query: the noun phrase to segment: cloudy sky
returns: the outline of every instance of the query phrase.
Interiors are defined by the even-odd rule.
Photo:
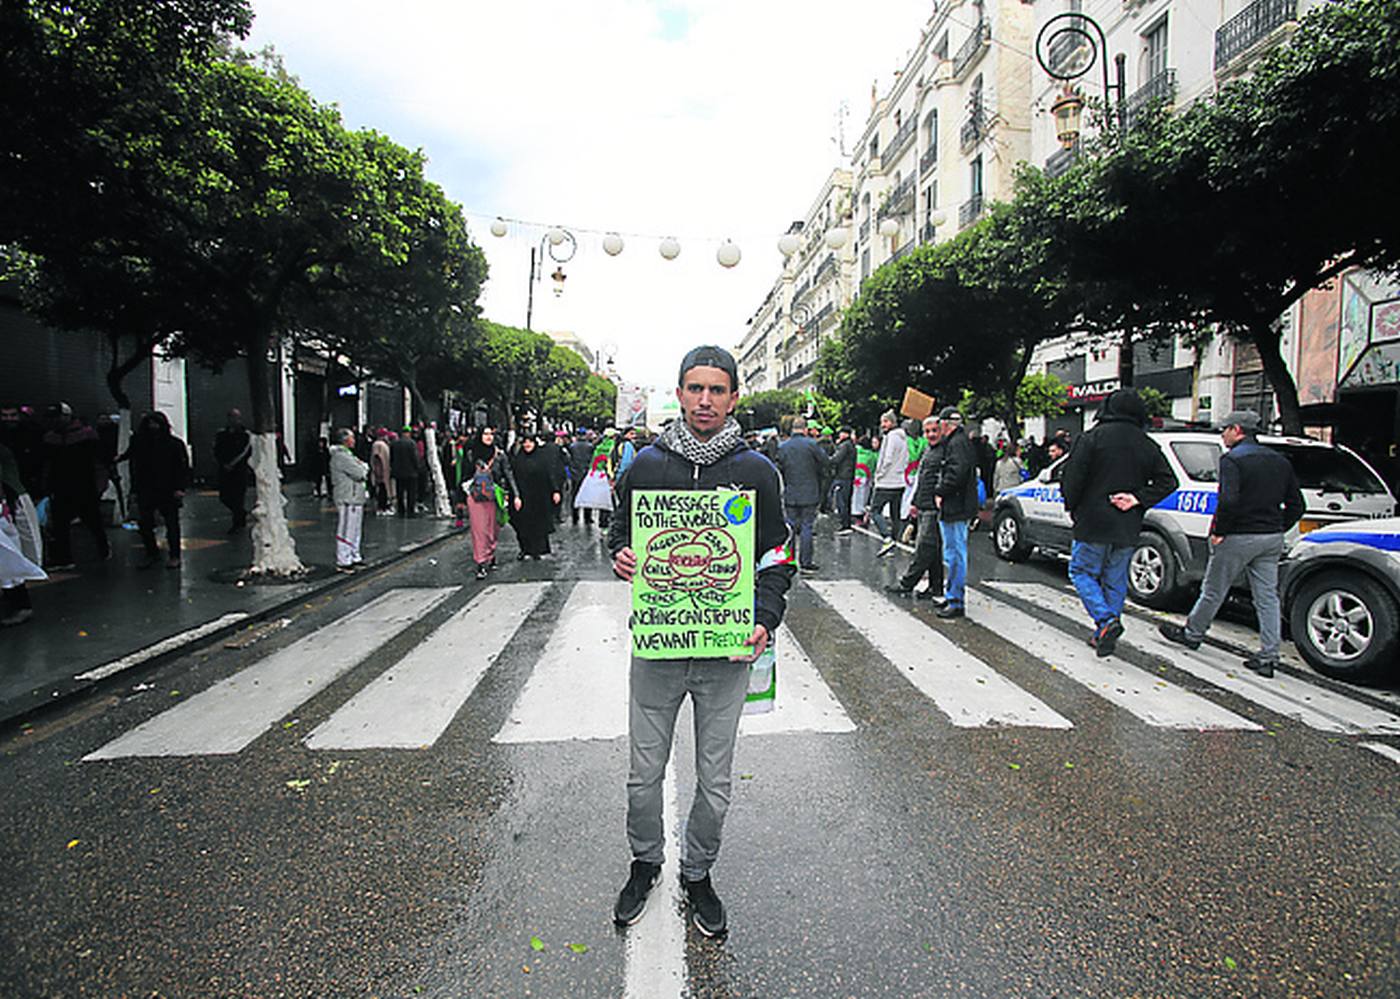
[[[657,386],[674,385],[676,363],[687,347],[704,341],[734,346],[781,267],[776,241],[792,220],[802,217],[838,156],[837,109],[847,103],[846,144],[853,148],[868,116],[872,82],[886,92],[932,10],[930,0],[702,0],[536,0],[526,3],[453,0],[254,0],[256,19],[248,48],[273,44],[313,96],[338,105],[350,127],[373,127],[429,156],[429,174],[466,210],[474,238],[486,250],[491,272],[481,303],[488,319],[525,326],[530,253],[550,225],[567,226],[579,239],[562,297],[555,297],[548,277],[535,286],[534,329],[574,331],[594,347],[612,347],[623,378]],[[716,250],[726,238],[741,246],[743,261],[730,271],[716,264]],[[602,252],[603,233],[622,233],[627,247],[616,259]],[[656,247],[663,236],[678,238],[683,251],[675,261],[663,261]],[[492,237],[488,223],[498,215],[513,221],[506,238]]]

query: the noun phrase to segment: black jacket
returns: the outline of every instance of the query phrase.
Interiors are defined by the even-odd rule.
[[[1281,533],[1292,527],[1303,515],[1305,504],[1293,466],[1284,455],[1249,438],[1237,444],[1221,457],[1216,512],[1212,522],[1211,533],[1218,536]]]
[[[1136,544],[1145,513],[1177,488],[1178,480],[1161,449],[1143,430],[1147,414],[1139,397],[1131,390],[1118,390],[1107,397],[1098,424],[1078,438],[1064,467],[1061,484],[1066,510],[1074,522],[1073,538],[1080,541],[1125,546]],[[1133,493],[1140,505],[1122,512],[1109,502],[1109,495],[1120,492]]]
[[[182,440],[174,436],[167,430],[143,430],[134,435],[126,453],[129,463],[134,494],[144,502],[155,503],[172,499],[175,492],[186,490],[189,486],[190,468],[187,448]]]
[[[943,499],[939,509],[941,520],[948,522],[971,519],[978,515],[977,484],[979,472],[976,448],[962,427],[958,425],[952,433],[945,436],[942,442],[942,457],[935,494]]]
[[[706,490],[729,488],[754,490],[756,503],[755,554],[759,567],[755,575],[755,620],[766,628],[771,639],[785,614],[785,596],[796,569],[786,552],[790,535],[784,517],[782,487],[776,467],[760,453],[740,441],[727,455],[711,465],[697,465],[659,441],[640,450],[626,474],[617,482],[615,510],[607,537],[609,552],[615,557],[618,552],[631,546],[631,493],[635,489]]]
[[[943,443],[941,439],[937,444],[930,445],[925,450],[920,460],[917,485],[912,500],[912,506],[918,510],[921,515],[925,513],[938,513],[934,498],[939,481],[940,471],[944,456]]]
[[[823,480],[829,468],[830,460],[825,452],[817,442],[805,436],[798,436],[783,442],[779,447],[778,464],[783,476],[783,498],[785,503],[795,506],[816,506],[821,502]]]
[[[856,460],[856,447],[853,440],[848,438],[837,445],[835,450],[831,457],[833,481],[850,483],[854,479]]]

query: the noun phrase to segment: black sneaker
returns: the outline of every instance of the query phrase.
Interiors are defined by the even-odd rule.
[[[1198,649],[1201,644],[1201,640],[1190,638],[1183,626],[1169,622],[1165,622],[1159,625],[1159,633],[1169,641],[1193,650]]]
[[[1102,659],[1113,654],[1116,646],[1116,641],[1122,636],[1124,629],[1120,619],[1116,617],[1111,619],[1097,630],[1095,643],[1096,655]]]
[[[884,586],[884,591],[890,594],[905,597],[910,597],[914,595],[914,591],[899,584],[892,584]]]
[[[478,565],[475,572],[475,577],[478,581],[486,578],[488,573],[487,565]]]
[[[931,601],[935,608],[942,607],[946,602],[940,591],[935,591],[931,588],[921,590],[915,590],[913,594],[914,599],[921,601]]]
[[[714,937],[725,933],[727,929],[726,913],[723,905],[712,888],[711,878],[707,875],[698,881],[682,880],[695,925],[702,934],[708,937]]]
[[[945,602],[935,613],[935,616],[944,620],[965,618],[965,611],[963,607],[950,605]]]
[[[629,926],[634,924],[640,919],[650,892],[659,877],[661,869],[660,865],[633,860],[629,878],[620,893],[614,907],[614,922],[620,926]]]
[[[1243,660],[1243,665],[1263,678],[1272,678],[1278,661],[1263,658],[1260,654],[1254,653]]]

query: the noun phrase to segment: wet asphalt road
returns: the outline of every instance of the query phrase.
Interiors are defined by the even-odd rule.
[[[612,928],[609,909],[629,862],[623,830],[626,739],[497,744],[575,580],[609,578],[596,531],[563,527],[553,562],[516,564],[508,531],[494,585],[529,579],[556,581],[436,743],[414,750],[310,751],[301,740],[360,689],[431,634],[477,593],[462,539],[305,605],[289,626],[244,649],[211,648],[156,668],[2,736],[0,996],[622,996],[627,935]],[[731,934],[717,943],[688,930],[683,949],[686,994],[717,997],[1112,996],[1394,996],[1400,993],[1400,768],[1350,738],[1314,730],[1134,650],[1122,659],[1261,725],[1261,731],[1189,731],[1151,727],[972,620],[936,623],[926,605],[900,605],[1070,719],[1074,728],[956,727],[854,628],[796,583],[787,620],[856,730],[743,736],[716,886],[730,910]],[[140,723],[395,587],[463,588],[235,755],[81,760]],[[822,520],[821,578],[891,582],[906,556],[877,562],[870,538],[833,539]],[[1064,585],[1063,567],[1047,562],[997,563],[984,536],[973,535],[973,576]],[[692,741],[681,723],[677,754],[682,816],[689,805]],[[1357,699],[1395,708],[1383,693],[1353,692]],[[1048,618],[1068,632],[1086,625]]]

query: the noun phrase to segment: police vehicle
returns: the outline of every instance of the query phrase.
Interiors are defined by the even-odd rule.
[[[1378,680],[1400,676],[1400,517],[1325,526],[1302,536],[1285,557],[1281,569],[1282,607],[1292,640],[1305,660],[1322,674],[1349,681]]]
[[[1173,608],[1202,579],[1209,552],[1208,531],[1216,507],[1219,463],[1224,447],[1218,434],[1204,430],[1149,430],[1149,436],[1160,446],[1178,479],[1178,488],[1147,513],[1129,571],[1129,596],[1146,606]],[[1321,526],[1337,522],[1393,516],[1396,501],[1376,472],[1351,449],[1306,438],[1261,435],[1257,440],[1286,454],[1295,468],[1307,507],[1296,533],[1304,535]],[[1059,482],[1066,458],[1061,459],[1034,479],[1000,493],[994,505],[992,540],[997,556],[1009,561],[1023,561],[1035,550],[1048,555],[1069,556],[1073,524],[1065,510]]]

